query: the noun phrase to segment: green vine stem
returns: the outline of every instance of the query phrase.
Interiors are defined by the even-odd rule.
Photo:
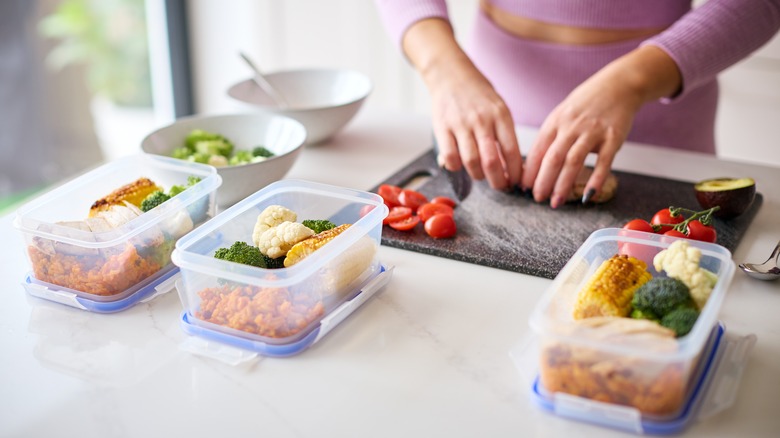
[[[676,207],[670,206],[669,209],[670,214],[674,217],[679,215],[690,214],[690,216],[678,224],[660,224],[652,225],[654,231],[657,232],[664,226],[668,226],[681,233],[686,234],[688,222],[689,223],[694,220],[699,220],[704,226],[711,226],[713,221],[713,213],[721,208],[719,206],[715,206],[709,209],[700,211],[696,211],[681,207]]]

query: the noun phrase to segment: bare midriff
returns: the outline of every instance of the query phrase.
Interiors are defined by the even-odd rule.
[[[658,34],[666,28],[661,27],[655,28],[625,29],[606,29],[579,27],[550,23],[512,14],[496,7],[486,0],[480,0],[481,8],[488,18],[504,31],[521,38],[545,42],[572,45],[585,45],[606,44],[647,37]]]

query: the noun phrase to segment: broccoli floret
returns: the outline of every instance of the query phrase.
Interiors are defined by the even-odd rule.
[[[265,267],[269,269],[275,269],[284,268],[284,263],[285,255],[274,259],[267,256],[261,253],[265,263]]]
[[[644,311],[637,309],[633,309],[630,315],[631,318],[636,319],[645,319],[657,322],[660,322],[660,318],[656,315],[648,311]]]
[[[186,147],[181,147],[173,150],[171,154],[171,155],[174,158],[187,160],[193,152],[193,151]]]
[[[303,220],[302,224],[307,227],[314,231],[315,235],[323,231],[331,229],[336,227],[336,224],[328,220]]]
[[[252,155],[255,157],[261,157],[266,158],[273,157],[275,154],[263,146],[256,146],[252,151]]]
[[[210,132],[200,129],[194,129],[186,136],[185,141],[185,146],[193,152],[195,151],[195,144],[201,141],[218,140],[225,138],[219,134]]]
[[[207,164],[208,164],[209,160],[211,157],[211,155],[203,153],[196,152],[191,155],[187,158],[190,161],[198,163]]]
[[[695,308],[688,287],[681,281],[677,279],[668,277],[654,278],[641,286],[635,293],[632,299],[632,308],[646,314],[655,315],[661,319],[669,312],[678,307],[690,307]]]
[[[140,208],[143,212],[147,212],[158,206],[171,198],[172,197],[161,191],[155,191],[147,196],[142,202]]]
[[[252,162],[253,157],[251,152],[246,150],[238,150],[234,156],[229,159],[229,165],[235,165],[244,164]]]
[[[181,185],[174,185],[169,189],[169,193],[168,193],[170,197],[173,197],[183,192],[188,187]]]
[[[677,337],[682,337],[689,333],[698,318],[699,312],[693,307],[680,306],[667,313],[661,320],[661,325],[675,331]]]
[[[218,259],[249,265],[263,268],[267,267],[266,261],[259,249],[242,241],[237,241],[228,248],[220,248],[215,251],[214,257]]]
[[[195,152],[207,154],[212,156],[215,155],[219,155],[228,158],[232,153],[233,149],[233,145],[229,142],[223,139],[219,139],[215,140],[206,140],[195,142]]]
[[[186,185],[173,185],[169,190],[169,196],[172,197],[176,196],[190,187],[201,181],[201,177],[191,176],[188,176]]]

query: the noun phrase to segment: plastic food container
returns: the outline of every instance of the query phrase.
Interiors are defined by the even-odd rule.
[[[529,321],[538,340],[539,372],[538,393],[561,393],[572,396],[585,404],[621,407],[643,421],[657,425],[680,418],[695,388],[704,362],[709,362],[704,348],[711,341],[713,328],[717,326],[717,317],[735,269],[730,252],[719,245],[689,240],[689,245],[702,251],[700,266],[716,274],[718,281],[691,331],[681,338],[638,337],[634,335],[606,336],[602,332],[575,322],[573,312],[578,294],[603,261],[619,253],[628,253],[646,262],[653,277],[665,277],[653,268],[652,257],[670,245],[676,238],[648,233],[618,229],[603,229],[593,233],[576,252],[554,280],[537,305]],[[602,413],[610,410],[595,410]]]
[[[32,269],[23,282],[25,289],[32,295],[91,311],[102,313],[116,312],[173,289],[173,276],[178,269],[169,259],[177,239],[213,216],[215,212],[215,193],[222,181],[213,167],[164,157],[138,155],[120,159],[101,166],[78,177],[29,202],[17,210],[14,225],[21,232]],[[189,177],[198,177],[200,181],[153,209],[141,214],[129,214],[124,209],[125,219],[121,221],[102,222],[100,227],[88,217],[93,203],[142,177],[148,178],[167,193],[173,185],[187,186]]]
[[[181,268],[181,279],[177,286],[184,308],[181,323],[187,333],[269,356],[287,356],[301,352],[349,314],[388,281],[391,271],[382,266],[376,255],[381,241],[382,223],[388,212],[381,198],[372,193],[297,180],[284,180],[273,183],[226,210],[177,242],[172,261]],[[352,224],[347,229],[293,266],[274,269],[266,269],[213,258],[215,251],[239,241],[253,244],[252,236],[254,227],[261,212],[271,205],[280,205],[297,213],[297,222],[308,219],[328,219],[337,225]]]

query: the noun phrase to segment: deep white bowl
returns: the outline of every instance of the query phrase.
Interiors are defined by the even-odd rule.
[[[271,183],[282,179],[292,167],[300,154],[306,138],[306,131],[302,124],[290,118],[271,114],[253,113],[247,114],[203,115],[180,118],[173,123],[154,131],[143,139],[141,148],[145,153],[170,156],[173,150],[184,145],[185,138],[194,128],[220,134],[233,142],[236,150],[249,150],[261,144],[276,155],[261,162],[216,168],[222,179],[222,184],[217,193],[217,203],[222,208],[228,207],[261,189]]]
[[[362,106],[372,89],[371,81],[367,76],[357,71],[333,69],[302,69],[274,72],[265,74],[267,80],[282,96],[289,106],[281,107],[251,78],[242,81],[230,87],[228,91],[229,96],[248,105],[253,109],[262,113],[282,115],[294,118],[303,124],[307,131],[307,144],[314,144],[322,142],[334,136],[351,120]]]

